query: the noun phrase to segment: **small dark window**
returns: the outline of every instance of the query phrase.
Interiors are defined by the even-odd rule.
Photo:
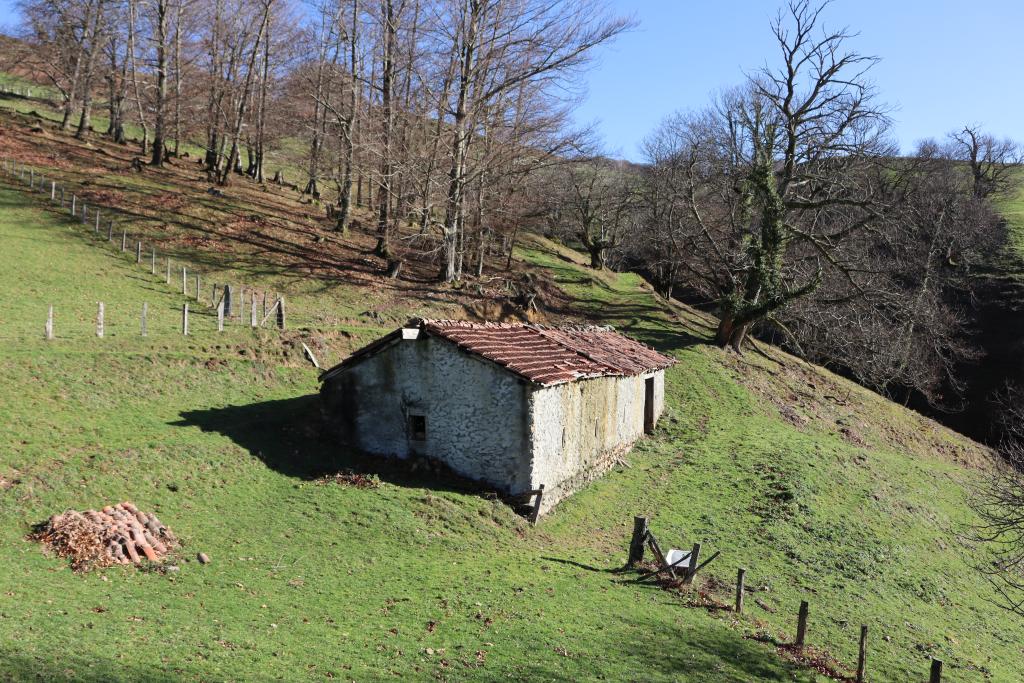
[[[426,418],[422,415],[409,415],[408,419],[409,425],[410,439],[414,441],[426,441]]]

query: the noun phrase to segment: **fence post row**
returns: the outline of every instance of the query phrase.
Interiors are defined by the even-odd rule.
[[[268,307],[268,296],[266,292],[262,293],[262,319],[258,316],[257,291],[249,290],[249,322],[252,329],[266,324],[271,315],[275,315],[275,324],[280,329],[286,329],[286,310],[284,297],[279,295],[273,305]],[[229,320],[237,310],[240,323],[245,319],[245,288],[240,289],[235,303],[235,287],[229,284],[224,286],[222,295],[217,305],[218,284],[212,284],[212,302],[218,306],[218,329],[222,331],[225,315]],[[71,193],[71,202],[67,203],[67,188],[53,179],[49,179],[50,202],[57,202],[58,192],[61,209],[67,207],[70,216],[79,218],[84,225],[89,222],[88,204],[82,201],[80,214],[77,194]],[[3,159],[3,167],[7,174],[27,182],[30,189],[45,193],[47,179],[44,173],[37,174],[34,168]],[[102,338],[105,334],[104,314],[105,304],[98,301],[96,335]],[[143,303],[140,323],[141,334],[146,337],[148,329],[148,303]],[[46,339],[53,339],[53,305],[49,307],[45,331]],[[631,543],[630,556],[631,562],[642,561],[644,546],[642,540],[636,552]],[[182,313],[182,333],[189,335],[188,304],[184,303]],[[101,209],[94,206],[94,233],[99,234],[102,217]],[[188,297],[188,275],[187,266],[182,266],[182,294]],[[197,272],[195,276],[195,300],[201,303],[201,275]],[[136,264],[142,264],[142,240],[136,242]],[[171,258],[166,258],[166,284],[171,283]],[[107,240],[113,242],[114,222],[111,218],[108,222]],[[151,251],[151,274],[156,275],[156,248]],[[121,251],[127,252],[127,230],[122,230]],[[695,548],[699,554],[699,544]]]
[[[746,568],[739,568],[737,574],[736,596],[735,603],[735,613],[742,613],[744,597]]]

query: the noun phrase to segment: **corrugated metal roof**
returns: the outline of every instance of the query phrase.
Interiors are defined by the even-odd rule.
[[[451,342],[466,351],[491,361],[532,382],[545,386],[555,385],[589,377],[636,375],[669,367],[675,360],[615,331],[611,327],[583,326],[550,327],[521,323],[481,323],[447,320],[421,320],[414,323],[423,332]],[[322,375],[322,380],[344,367],[385,347],[388,343],[401,337],[400,329],[357,351],[340,364]]]

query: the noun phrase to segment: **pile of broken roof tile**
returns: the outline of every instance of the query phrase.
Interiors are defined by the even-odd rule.
[[[129,501],[105,507],[101,511],[89,510],[82,512],[71,510],[53,516],[31,536],[41,542],[61,557],[68,558],[74,571],[81,571],[118,564],[140,564],[145,560],[159,563],[178,544],[175,536],[155,515],[142,512]]]

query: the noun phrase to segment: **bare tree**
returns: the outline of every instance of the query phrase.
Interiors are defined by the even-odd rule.
[[[1018,144],[1010,140],[997,140],[994,136],[984,133],[976,126],[965,126],[961,131],[950,134],[951,155],[966,162],[969,166],[972,175],[974,196],[984,198],[1003,192],[1017,184],[1018,180],[1017,170],[1024,161],[1024,152]]]
[[[981,544],[982,552],[974,567],[989,580],[996,593],[998,604],[1024,618],[1024,393],[1019,386],[1008,384],[992,398],[992,407],[996,414],[1000,433],[999,452],[1002,460],[991,463],[972,498],[972,506],[980,518],[969,533],[973,540]]]
[[[563,233],[582,244],[590,256],[592,269],[605,269],[610,251],[618,247],[636,221],[639,213],[637,203],[638,196],[637,183],[623,163],[612,162],[602,159],[592,159],[558,167],[549,177],[553,182],[555,191],[549,211],[553,232]]]
[[[565,83],[572,73],[584,65],[593,48],[612,39],[631,25],[627,20],[606,18],[591,0],[448,0],[444,4],[442,29],[455,48],[450,54],[454,61],[452,100],[449,105],[449,166],[445,216],[442,228],[443,264],[441,278],[446,281],[455,280],[459,274],[458,261],[464,240],[467,183],[470,173],[470,157],[474,134],[496,102],[526,82],[544,82],[550,89],[535,95],[554,96],[554,89]]]

